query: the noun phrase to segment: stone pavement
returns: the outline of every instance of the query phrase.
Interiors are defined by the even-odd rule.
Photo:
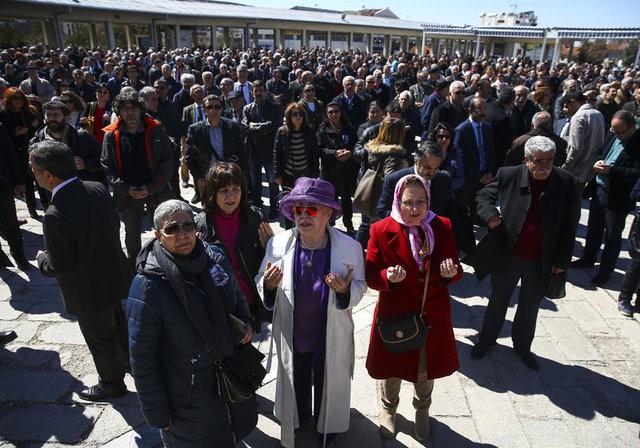
[[[468,355],[481,324],[489,288],[488,278],[480,284],[467,266],[462,280],[451,288],[454,327],[461,365],[458,373],[436,381],[432,409],[432,438],[422,444],[413,438],[412,385],[403,384],[397,425],[399,430],[396,441],[383,441],[378,434],[379,395],[375,381],[369,377],[364,366],[376,293],[370,290],[354,312],[356,353],[356,365],[352,388],[351,430],[337,439],[335,447],[408,447],[465,448],[469,447],[602,448],[639,447],[640,399],[640,326],[637,313],[632,320],[618,314],[615,302],[628,257],[624,251],[617,270],[605,289],[590,286],[591,270],[571,270],[566,299],[543,302],[533,349],[541,363],[539,373],[527,369],[513,351],[508,333],[515,309],[511,306],[499,344],[484,358],[474,362]],[[25,274],[15,269],[0,270],[0,330],[16,330],[19,339],[0,349],[0,448],[17,447],[153,447],[159,446],[158,432],[146,424],[139,410],[132,377],[125,378],[131,393],[110,403],[99,404],[82,401],[76,392],[98,380],[91,359],[74,319],[63,311],[55,281],[42,277],[35,268]],[[279,446],[279,427],[271,413],[276,381],[271,374],[259,392],[259,421],[257,429],[240,446],[264,448]],[[30,218],[22,228],[28,257],[31,261],[43,246],[41,224]],[[318,446],[312,425],[297,431],[297,446],[302,448]],[[584,240],[586,220],[586,201],[574,253],[579,254]],[[268,330],[253,341],[266,353],[269,347]],[[23,201],[17,201],[19,218],[29,218]]]

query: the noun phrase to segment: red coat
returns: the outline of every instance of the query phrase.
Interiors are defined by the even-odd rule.
[[[425,274],[421,274],[411,254],[408,236],[403,227],[390,216],[371,226],[366,262],[366,279],[370,288],[380,291],[374,315],[366,364],[370,376],[377,379],[398,378],[413,382],[417,381],[419,358],[419,349],[397,354],[387,351],[382,342],[375,324],[378,314],[384,319],[393,319],[418,310],[421,305]],[[450,297],[446,286],[458,280],[463,276],[449,219],[438,216],[431,221],[435,241],[433,254],[427,260],[432,262],[427,295],[423,310],[423,320],[429,329],[427,339],[427,369],[429,380],[450,375],[459,368],[459,364],[451,320]],[[439,264],[446,258],[452,258],[459,267],[456,277],[445,280],[440,274]],[[408,274],[402,282],[395,284],[389,283],[386,276],[386,268],[400,264]]]

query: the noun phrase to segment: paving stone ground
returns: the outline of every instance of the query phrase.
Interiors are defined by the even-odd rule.
[[[539,373],[527,369],[513,352],[509,332],[514,313],[513,301],[498,345],[480,361],[470,360],[469,353],[481,324],[490,286],[487,278],[480,284],[467,266],[463,280],[451,287],[454,329],[461,365],[456,374],[436,381],[431,410],[432,438],[420,443],[413,436],[412,384],[403,384],[397,421],[398,435],[395,441],[384,441],[378,434],[379,396],[376,381],[369,377],[364,366],[376,293],[370,290],[354,312],[356,364],[352,388],[350,431],[338,437],[335,447],[345,447],[526,448],[605,448],[640,447],[640,320],[619,315],[615,302],[629,258],[623,250],[615,274],[605,288],[593,288],[588,282],[594,270],[571,269],[566,299],[543,301],[533,347],[541,365]],[[0,270],[0,330],[16,330],[18,339],[0,349],[0,448],[55,448],[65,446],[123,448],[160,446],[158,432],[146,424],[138,406],[132,377],[125,378],[130,393],[110,403],[99,404],[82,401],[76,392],[98,380],[90,357],[74,318],[64,312],[54,280],[43,278],[35,268],[25,274],[14,269]],[[279,446],[279,425],[271,414],[276,383],[271,373],[259,393],[259,420],[257,429],[238,446],[266,448]],[[29,218],[24,202],[17,201],[19,217],[29,221],[22,227],[28,259],[32,260],[43,245],[40,221]],[[296,447],[317,447],[314,427],[307,425],[296,432]],[[579,256],[586,231],[586,205],[584,201],[575,254]],[[269,347],[269,327],[253,342],[267,354]],[[183,195],[189,198],[194,190],[184,190]],[[283,231],[277,223],[271,223],[276,231]]]

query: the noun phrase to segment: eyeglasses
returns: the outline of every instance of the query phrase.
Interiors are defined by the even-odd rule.
[[[446,134],[437,134],[436,138],[437,137],[439,139],[450,139],[451,137],[450,135]]]
[[[107,90],[99,90],[98,93],[101,94],[108,94],[111,93]]]
[[[410,209],[413,208],[419,209],[426,208],[427,204],[427,200],[420,200],[416,201],[402,201],[401,204],[402,206]]]
[[[334,110],[327,110],[327,114],[331,115],[340,113],[340,110],[332,109]]]
[[[304,117],[304,113],[300,112],[292,112],[291,115],[293,117],[300,117],[300,118]]]
[[[296,216],[300,216],[304,212],[306,212],[309,216],[313,217],[317,216],[319,211],[318,207],[314,206],[293,206],[293,214]]]
[[[316,90],[312,88],[310,90],[309,88],[304,90],[305,93],[309,92],[313,92]]]
[[[218,104],[214,105],[209,105],[205,106],[205,109],[208,110],[220,110],[222,109],[222,105]]]
[[[179,233],[179,232],[190,233],[196,230],[196,226],[195,222],[188,222],[186,223],[180,223],[172,224],[164,228],[164,229],[161,231],[167,235],[175,235]]]

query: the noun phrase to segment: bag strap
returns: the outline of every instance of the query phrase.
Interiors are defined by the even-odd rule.
[[[430,272],[431,264],[431,260],[429,260],[429,265],[426,274],[425,283],[422,298],[422,303],[419,311],[421,315],[422,313],[426,297],[429,281]]]

